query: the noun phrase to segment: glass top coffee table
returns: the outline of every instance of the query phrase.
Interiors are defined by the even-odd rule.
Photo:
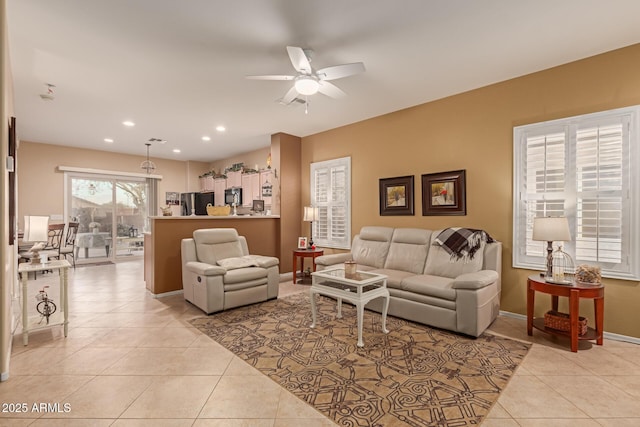
[[[362,328],[364,307],[369,301],[380,297],[385,298],[382,314],[382,329],[384,333],[388,333],[386,326],[386,319],[389,302],[389,292],[386,286],[387,276],[379,274],[357,271],[354,275],[347,277],[343,268],[325,270],[311,273],[312,283],[310,290],[312,317],[312,323],[310,327],[314,328],[316,324],[316,309],[315,294],[333,297],[337,299],[337,317],[342,318],[341,307],[343,299],[354,304],[357,310],[358,347],[363,347]]]

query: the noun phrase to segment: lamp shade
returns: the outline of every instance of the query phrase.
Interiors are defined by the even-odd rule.
[[[304,216],[303,221],[308,222],[312,222],[318,220],[318,208],[316,207],[304,207]]]
[[[555,241],[571,241],[571,236],[567,219],[566,217],[537,217],[539,218],[534,218],[532,239],[536,241],[546,241],[550,242]]]
[[[49,216],[25,216],[25,224],[24,235],[23,240],[27,242],[46,242],[48,239],[48,228]]]

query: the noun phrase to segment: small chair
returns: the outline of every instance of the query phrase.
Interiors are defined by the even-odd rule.
[[[48,229],[48,239],[45,247],[39,252],[40,256],[45,255],[49,258],[59,258],[59,249],[61,245],[65,227],[64,223],[59,224],[49,224]],[[34,254],[30,251],[25,252],[20,252],[20,256],[30,261]],[[36,275],[34,271],[34,279]]]
[[[218,229],[201,229],[193,231],[193,238],[183,239],[181,243],[182,275],[184,298],[209,314],[239,306],[251,304],[277,298],[280,278],[278,258],[268,256],[250,255],[245,237],[239,236],[236,230],[231,228],[222,228]]]
[[[67,231],[66,236],[63,243],[59,248],[58,255],[58,259],[67,258],[69,255],[72,259],[72,264],[75,270],[75,242],[79,226],[79,222],[70,222],[67,227]]]

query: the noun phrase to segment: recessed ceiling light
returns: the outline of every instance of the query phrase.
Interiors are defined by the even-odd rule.
[[[132,127],[135,126],[135,123],[131,121],[123,121],[122,124],[128,127]]]
[[[201,139],[204,141],[209,141],[212,139],[208,136],[203,136]]]
[[[226,128],[224,126],[220,125],[216,127],[216,131],[221,132],[227,131],[226,130]]]
[[[171,150],[175,153],[181,153],[181,150],[176,148],[176,149]]]
[[[114,141],[113,139],[109,138],[104,138],[104,142],[107,143],[113,143]]]

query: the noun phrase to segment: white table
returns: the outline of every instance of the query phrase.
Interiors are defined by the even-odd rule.
[[[32,264],[28,262],[18,264],[18,271],[21,275],[22,291],[22,322],[23,344],[28,346],[28,335],[29,331],[57,325],[63,325],[64,329],[64,336],[66,337],[68,333],[68,268],[72,266],[66,259],[61,260],[53,260],[46,263]],[[28,308],[29,302],[37,303],[35,297],[36,293],[32,294],[33,299],[29,298],[27,282],[28,282],[28,273],[33,272],[46,271],[48,270],[59,271],[60,281],[60,297],[59,301],[55,301],[57,308],[56,312],[52,315],[47,324],[42,324],[42,319],[38,316],[29,317],[28,312]]]
[[[363,347],[362,328],[364,311],[364,307],[369,301],[380,297],[385,298],[382,314],[382,329],[384,333],[388,333],[386,326],[386,319],[389,302],[389,292],[386,286],[387,276],[383,275],[359,271],[352,277],[345,277],[345,272],[343,268],[325,270],[311,273],[312,279],[312,285],[310,289],[312,316],[312,323],[310,327],[314,328],[316,324],[316,309],[315,294],[333,297],[337,299],[337,317],[342,318],[341,308],[343,299],[353,303],[357,308],[358,347]]]

